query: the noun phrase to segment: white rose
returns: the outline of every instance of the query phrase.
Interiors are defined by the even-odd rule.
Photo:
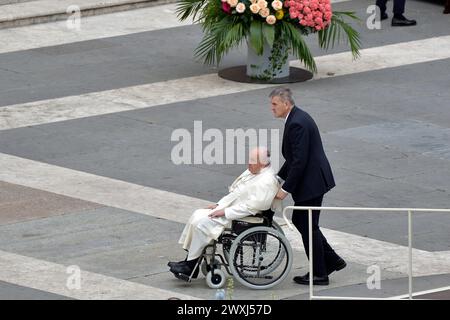
[[[268,17],[267,15],[266,22],[270,25],[272,25],[276,23],[276,17],[273,15],[269,15]]]
[[[277,11],[282,9],[283,5],[281,1],[277,0],[276,0],[272,2],[272,6],[274,10],[278,10]]]
[[[270,11],[268,8],[264,8],[262,9],[261,9],[259,13],[261,17],[266,18],[268,15],[269,17]]]
[[[236,7],[239,1],[240,0],[227,0],[227,2],[230,6],[231,7]]]
[[[255,14],[256,14],[260,11],[260,7],[255,3],[256,4],[252,4],[250,7],[251,12]]]
[[[267,8],[267,1],[263,0],[258,0],[257,3],[258,5],[261,9],[266,8]]]
[[[245,11],[246,7],[244,3],[239,3],[236,7],[236,11],[239,13],[243,13]]]

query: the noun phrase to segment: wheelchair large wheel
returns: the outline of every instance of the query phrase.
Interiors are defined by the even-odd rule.
[[[225,260],[229,265],[229,255],[231,247],[232,246],[224,245],[223,246],[223,255],[225,259]],[[285,236],[285,234],[281,226],[274,220],[272,222],[272,228],[278,231],[284,236]],[[284,251],[280,251],[280,254],[284,254]]]
[[[238,236],[231,247],[229,255],[229,264],[231,272],[236,279],[245,286],[254,289],[268,289],[282,282],[290,272],[293,258],[291,246],[285,236],[273,228],[265,227],[255,227],[247,230]]]
[[[272,228],[273,228],[278,231],[283,235],[285,235],[285,234],[281,226],[274,220],[272,222]]]

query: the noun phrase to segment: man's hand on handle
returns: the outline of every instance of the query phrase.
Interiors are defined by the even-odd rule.
[[[280,188],[278,192],[275,197],[275,199],[279,199],[281,200],[285,199],[288,194],[288,193],[283,190]]]

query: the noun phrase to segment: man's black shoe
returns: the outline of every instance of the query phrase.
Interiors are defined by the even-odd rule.
[[[388,14],[386,13],[382,13],[380,17],[380,21],[382,21],[388,19]]]
[[[313,276],[313,285],[322,285],[324,286],[329,285],[329,280],[328,276],[323,276],[319,277],[317,276]],[[304,285],[309,285],[309,273],[305,274],[307,275],[302,276],[298,276],[293,279],[296,283]]]
[[[327,271],[328,275],[329,275],[335,271],[338,271],[343,269],[347,266],[346,262],[342,259],[339,259],[335,264],[333,267],[328,270]]]
[[[394,26],[413,26],[417,24],[418,23],[414,20],[410,20],[404,17],[400,18],[394,17],[393,16],[391,25]]]

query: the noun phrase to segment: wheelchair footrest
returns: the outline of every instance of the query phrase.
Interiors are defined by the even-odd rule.
[[[181,273],[177,273],[179,274],[175,274],[175,277],[179,279],[187,282],[191,282],[191,280],[189,276]]]

